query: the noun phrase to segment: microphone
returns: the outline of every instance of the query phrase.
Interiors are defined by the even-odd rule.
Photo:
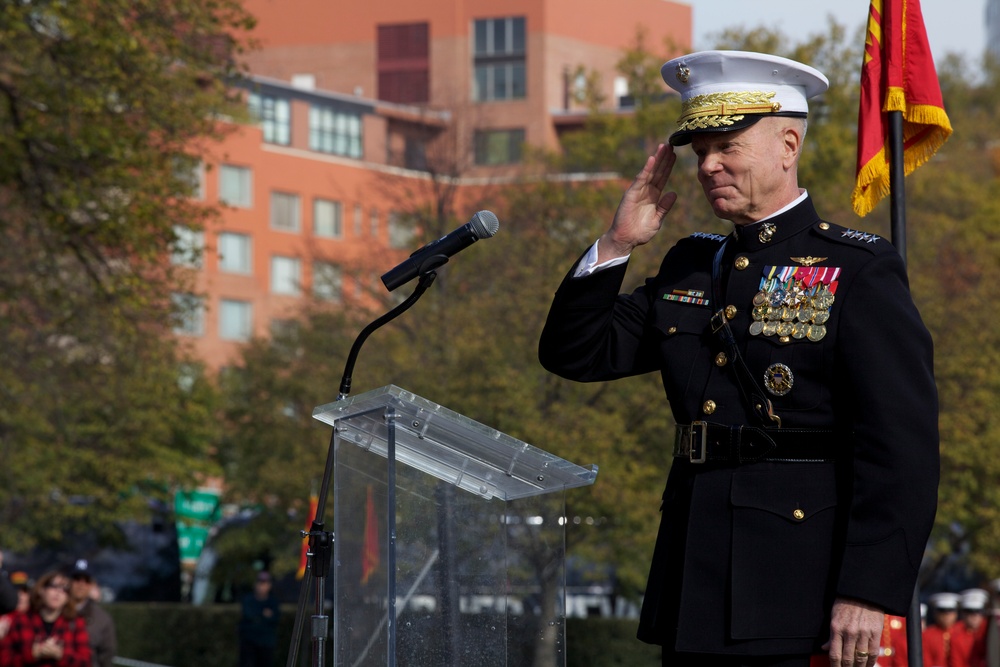
[[[469,222],[441,238],[431,242],[416,251],[401,263],[381,276],[382,281],[388,290],[392,291],[416,277],[446,263],[450,257],[480,239],[494,236],[499,227],[499,221],[495,214],[487,210],[483,210],[476,213]]]

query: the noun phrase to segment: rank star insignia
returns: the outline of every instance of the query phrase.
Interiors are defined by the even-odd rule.
[[[848,229],[842,233],[842,237],[850,238],[850,239],[863,241],[870,244],[878,241],[881,237],[873,234],[851,229]]]
[[[712,233],[702,232],[696,232],[691,234],[691,238],[702,239],[706,239],[720,242],[725,241],[727,237],[722,235]]]
[[[795,262],[804,266],[808,267],[820,262],[825,261],[829,258],[825,257],[816,257],[808,256],[806,257],[790,257],[791,261]]]

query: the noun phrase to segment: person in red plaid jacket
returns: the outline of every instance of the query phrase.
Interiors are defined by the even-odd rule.
[[[91,654],[86,627],[82,618],[77,617],[75,607],[69,603],[69,579],[59,572],[49,572],[39,578],[31,593],[31,603],[28,612],[14,614],[9,632],[0,645],[0,667],[22,667],[33,666],[58,667],[91,667]]]

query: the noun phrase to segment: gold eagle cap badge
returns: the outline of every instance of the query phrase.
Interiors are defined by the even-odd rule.
[[[816,257],[808,256],[806,257],[790,257],[791,261],[795,262],[804,266],[808,267],[823,261],[829,259],[825,257]]]

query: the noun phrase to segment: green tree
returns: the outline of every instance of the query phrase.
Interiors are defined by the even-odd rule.
[[[20,549],[79,530],[109,531],[114,520],[141,516],[145,495],[166,495],[174,484],[191,482],[193,473],[213,469],[206,451],[214,439],[213,391],[195,365],[184,365],[170,330],[176,325],[172,294],[192,289],[169,259],[178,246],[177,228],[199,230],[214,212],[193,198],[195,183],[191,178],[200,156],[220,134],[219,115],[239,113],[230,85],[243,42],[235,38],[251,25],[237,2],[129,0],[64,2],[52,0],[0,3],[0,232],[0,471],[0,521],[4,526],[4,547]]]
[[[995,482],[1000,474],[1000,458],[995,454],[1000,437],[1000,383],[995,372],[1000,339],[992,309],[999,303],[1000,213],[996,201],[1000,192],[998,155],[990,121],[1000,97],[1000,70],[995,62],[985,61],[984,76],[973,80],[968,66],[956,57],[950,57],[940,69],[942,89],[954,133],[931,162],[907,179],[909,263],[912,288],[935,340],[935,368],[941,406],[942,477],[933,553],[938,558],[949,556],[956,547],[950,535],[955,528],[964,536],[968,568],[988,580],[1000,576],[996,555],[1000,552],[1000,493]]]

